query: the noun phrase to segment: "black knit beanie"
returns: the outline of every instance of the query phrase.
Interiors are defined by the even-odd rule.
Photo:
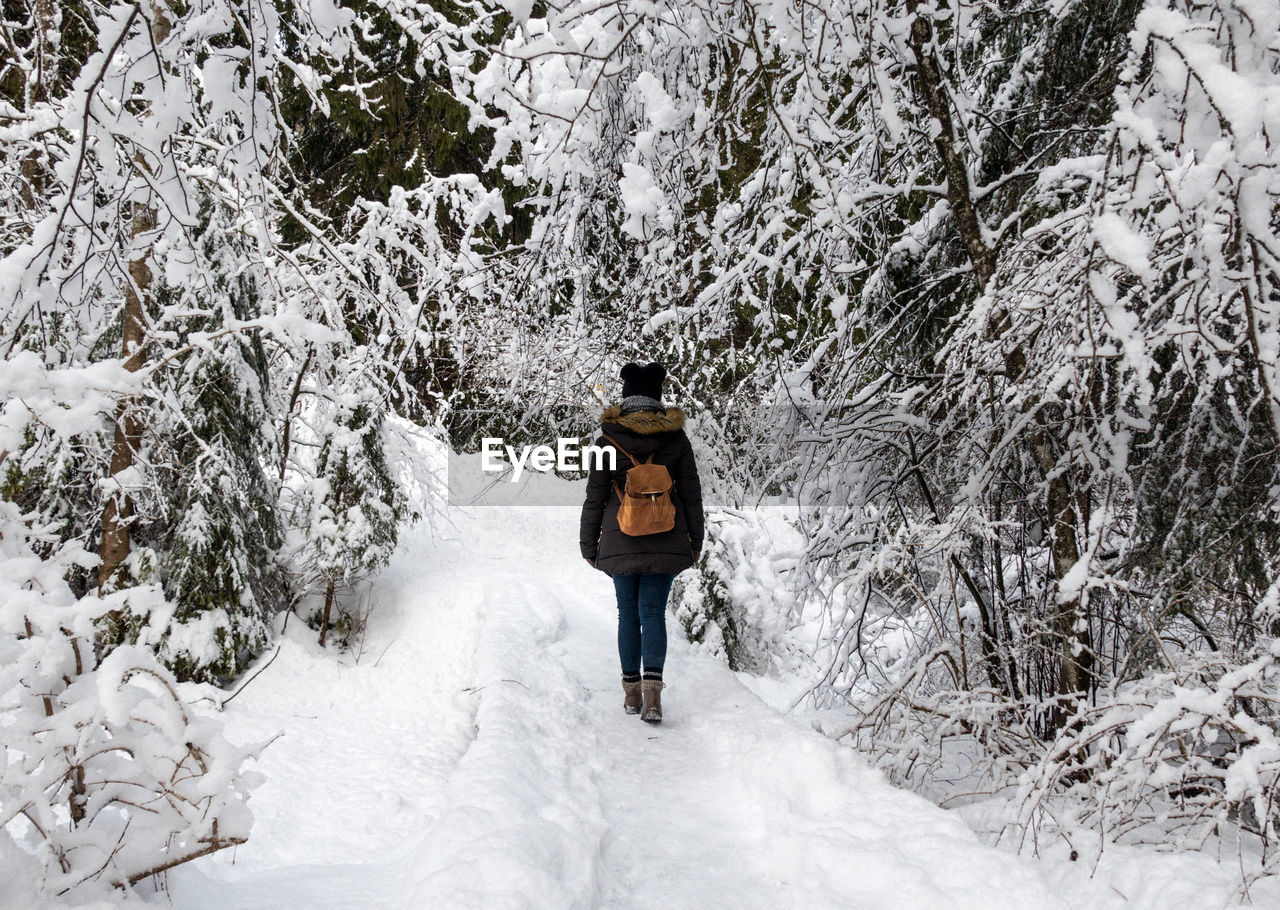
[[[623,382],[622,397],[644,396],[661,401],[662,393],[662,385],[666,375],[666,370],[660,363],[651,362],[643,366],[633,362],[623,366],[621,370],[621,378]]]

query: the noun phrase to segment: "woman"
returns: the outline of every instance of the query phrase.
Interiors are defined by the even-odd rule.
[[[674,575],[696,563],[703,545],[704,526],[700,484],[690,442],[684,431],[685,413],[678,408],[666,408],[661,402],[665,370],[658,362],[642,366],[631,362],[622,368],[622,402],[601,415],[602,434],[594,445],[615,449],[614,469],[591,469],[580,524],[580,551],[589,564],[613,577],[618,607],[618,643],[624,694],[624,710],[651,723],[661,723],[662,674],[666,651],[665,608]],[[625,489],[627,470],[636,462],[646,462],[649,457],[669,471],[673,484],[670,495],[675,508],[674,528],[637,537],[626,534],[619,527],[619,491]]]

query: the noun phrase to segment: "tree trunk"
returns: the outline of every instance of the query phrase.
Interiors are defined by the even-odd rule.
[[[33,11],[37,33],[34,37],[34,71],[31,75],[30,94],[31,99],[36,102],[47,102],[50,97],[50,84],[54,78],[57,62],[55,55],[59,40],[56,33],[60,31],[61,23],[57,3],[53,0],[34,0]]]
[[[326,637],[330,622],[331,612],[335,591],[335,581],[331,578],[328,583],[326,590],[319,641],[321,648],[325,645]]]
[[[1058,695],[1077,697],[1088,691],[1091,680],[1092,664],[1087,623],[1083,614],[1083,600],[1080,588],[1076,587],[1068,597],[1063,597],[1063,582],[1079,560],[1079,549],[1076,530],[1077,516],[1069,475],[1065,472],[1053,473],[1056,466],[1049,437],[1041,428],[1033,433],[1032,446],[1042,471],[1049,479],[1047,506],[1050,522],[1050,548],[1057,594],[1053,617],[1053,626],[1061,648],[1058,679]],[[1060,706],[1056,712],[1055,727],[1061,728],[1066,719],[1065,706]]]
[[[939,127],[935,145],[942,162],[947,181],[947,198],[980,288],[985,288],[995,272],[996,251],[988,245],[972,194],[966,163],[956,140],[950,102],[943,77],[941,64],[932,48],[933,32],[931,20],[918,14],[911,25],[910,45],[916,57],[916,70],[929,114]],[[918,0],[909,3],[909,10],[914,13],[918,5]]]
[[[149,264],[150,250],[138,240],[155,228],[157,221],[156,209],[135,200],[132,205],[130,232],[131,244],[122,323],[121,355],[126,371],[137,372],[145,362],[145,296],[153,277]],[[108,592],[113,576],[131,552],[131,524],[134,514],[133,499],[116,483],[103,510],[99,552],[100,558],[98,588],[100,596]],[[109,474],[110,479],[116,479],[133,467],[141,439],[142,427],[138,401],[124,396],[117,406]],[[170,32],[169,9],[162,0],[153,0],[150,27],[153,44],[161,44]],[[149,168],[139,153],[134,159],[135,167],[143,172]],[[120,621],[119,611],[113,611],[108,617],[114,624]],[[163,81],[164,64],[158,57],[156,63]]]
[[[68,758],[72,761],[71,778],[71,792],[69,800],[69,810],[73,826],[77,826],[85,820],[88,802],[86,778],[84,763],[74,763],[74,752],[67,750]],[[75,660],[75,676],[78,680],[83,674],[85,669],[80,647],[80,640],[72,637],[71,642]],[[69,687],[72,683],[72,679],[64,677],[64,681]]]
[[[302,385],[314,353],[314,348],[308,346],[306,356],[293,385],[284,420],[279,471],[279,479],[283,482],[287,469],[291,445],[291,437],[292,417],[302,390]]]
[[[951,564],[977,606],[979,614],[979,639],[981,647],[982,665],[993,688],[1007,695],[1016,695],[1016,670],[1006,649],[1003,653],[998,643],[987,601],[975,580],[956,555],[952,553],[950,557]],[[925,501],[937,523],[941,523],[942,519],[934,497],[918,461],[912,435],[908,432],[906,436],[909,452],[915,464],[913,472]],[[958,633],[964,631],[958,627]]]
[[[74,762],[74,752],[68,747],[64,746],[62,751],[67,758],[69,767],[68,776],[71,787],[68,802],[68,809],[73,828],[78,825],[85,819],[87,803],[87,787],[84,766]],[[75,658],[75,674],[78,679],[83,673],[84,668],[78,639],[71,638],[71,644]],[[47,718],[54,718],[55,712],[52,697],[44,693],[41,697],[44,713]],[[29,618],[24,616],[24,627],[28,638],[34,637],[35,633]],[[64,683],[69,686],[74,680],[64,675]]]
[[[145,253],[129,262],[129,282],[126,287],[123,317],[121,353],[126,371],[137,372],[145,362],[145,311],[143,295],[153,279],[148,263],[149,254]],[[106,593],[113,575],[131,551],[130,526],[134,512],[132,498],[121,488],[112,490],[103,512],[100,543],[99,594]],[[109,477],[115,479],[133,466],[143,427],[137,401],[125,396],[117,405]],[[131,235],[136,238],[151,228],[156,220],[153,210],[139,206],[135,211]]]
[[[916,71],[929,115],[938,127],[935,143],[947,180],[947,197],[980,290],[985,290],[995,275],[997,250],[989,244],[977,210],[962,149],[957,140],[941,64],[934,50],[932,21],[925,15],[917,15],[913,21],[909,41],[916,58]],[[1029,442],[1031,453],[1048,483],[1046,504],[1052,536],[1051,552],[1056,591],[1062,593],[1064,579],[1080,559],[1076,530],[1078,520],[1068,472],[1055,472],[1056,466],[1050,431],[1038,402],[1032,401],[1027,405],[1037,411]],[[1059,695],[1078,696],[1088,691],[1092,668],[1087,625],[1084,620],[1082,599],[1078,589],[1071,596],[1056,603],[1053,624],[1061,646],[1058,686]],[[1019,345],[1008,352],[1005,358],[1006,378],[1017,383],[1027,372],[1027,357]],[[998,334],[1009,327],[1008,313],[997,306],[992,325]],[[1055,725],[1059,727],[1066,721],[1064,710],[1055,711]],[[908,9],[914,13],[919,5],[918,0],[909,0]]]
[[[50,39],[61,26],[54,0],[36,0],[33,7],[35,28],[33,61],[34,65],[27,88],[30,100],[39,103],[48,102],[50,95],[50,84],[56,64],[54,55],[56,38]],[[21,162],[19,195],[25,207],[34,211],[45,194],[46,170],[43,159],[38,149],[32,149]]]

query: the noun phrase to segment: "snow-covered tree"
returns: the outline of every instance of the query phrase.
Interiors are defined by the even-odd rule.
[[[290,603],[287,577],[276,555],[281,543],[277,444],[268,366],[261,330],[235,331],[259,317],[263,280],[223,210],[213,209],[203,215],[198,240],[206,273],[191,274],[169,258],[163,262],[164,281],[155,289],[158,312],[174,312],[174,321],[159,324],[158,331],[173,334],[174,342],[189,347],[157,379],[160,406],[154,412],[156,442],[147,448],[149,468],[161,493],[151,525],[140,528],[140,537],[154,550],[155,572],[177,609],[165,638],[163,657],[180,677],[210,681],[233,679],[265,646],[269,637],[267,618]]]
[[[336,595],[342,588],[386,564],[394,550],[405,510],[402,491],[387,466],[383,438],[385,403],[377,384],[359,385],[358,359],[345,365],[348,378],[319,403],[318,452],[314,476],[300,498],[306,536],[302,560],[324,594],[319,642],[325,644]]]
[[[485,270],[471,249],[486,222],[503,220],[501,199],[471,175],[445,175],[336,212],[314,209],[296,185],[299,117],[320,125],[332,111],[325,87],[342,73],[344,98],[367,113],[373,20],[399,24],[409,60],[448,79],[440,17],[423,5],[387,0],[357,11],[298,1],[40,2],[4,6],[5,60],[0,70],[0,345],[0,447],[5,515],[3,573],[26,598],[6,597],[0,643],[6,654],[0,701],[36,708],[5,728],[4,835],[31,824],[56,890],[98,878],[118,885],[245,837],[238,758],[211,727],[193,719],[161,658],[186,677],[223,681],[239,673],[264,643],[269,613],[291,602],[286,578],[303,567],[278,564],[276,551],[294,507],[286,482],[305,487],[316,467],[285,435],[310,404],[298,398],[333,361],[312,355],[321,347],[344,359],[357,350],[378,381],[378,401],[411,410],[427,385],[410,376],[453,296],[479,293]],[[376,486],[365,451],[338,453],[348,436],[378,431],[382,411],[349,415],[319,463],[334,482],[336,521],[356,557],[331,561],[349,571],[386,561],[400,514],[390,493],[383,511],[368,509],[369,535],[361,544],[343,472]]]

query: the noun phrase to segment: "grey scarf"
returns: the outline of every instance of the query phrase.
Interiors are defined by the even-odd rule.
[[[620,403],[621,410],[623,414],[639,411],[666,411],[665,407],[659,400],[643,395],[633,395],[622,399]]]

